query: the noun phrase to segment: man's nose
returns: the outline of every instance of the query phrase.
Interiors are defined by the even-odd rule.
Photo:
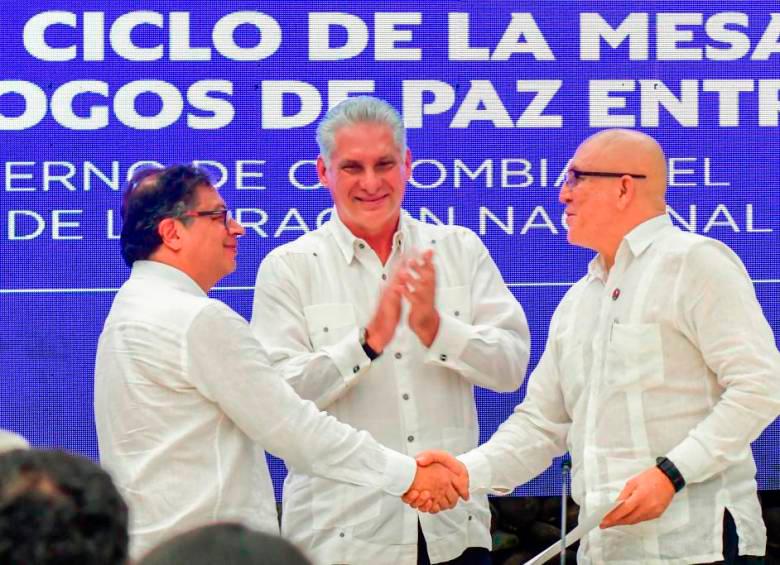
[[[362,178],[362,188],[368,192],[375,192],[380,188],[381,184],[381,177],[374,171],[368,168]]]
[[[568,183],[564,180],[560,187],[559,194],[559,202],[563,204],[568,204],[572,199],[572,193]]]
[[[239,237],[245,235],[245,228],[235,219],[231,217],[228,228],[228,233],[235,236]]]

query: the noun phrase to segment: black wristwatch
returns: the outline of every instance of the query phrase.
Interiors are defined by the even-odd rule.
[[[368,344],[366,339],[367,329],[363,326],[359,331],[359,341],[362,348],[364,352],[369,359],[372,362],[380,356],[383,352],[377,352]]]
[[[660,469],[669,479],[673,485],[675,492],[679,492],[684,487],[686,483],[684,478],[673,462],[666,457],[658,457],[656,460],[656,467]]]

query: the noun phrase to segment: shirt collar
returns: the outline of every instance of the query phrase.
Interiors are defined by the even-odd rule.
[[[666,214],[662,214],[645,221],[634,228],[624,237],[624,242],[629,248],[632,254],[636,257],[640,256],[659,236],[664,229],[673,226],[670,217]]]
[[[342,253],[347,264],[350,264],[355,257],[356,249],[361,243],[365,243],[363,240],[355,236],[344,224],[341,220],[336,209],[334,207],[328,225],[335,242]],[[409,240],[409,224],[408,213],[402,209],[399,220],[399,225],[393,237],[393,247],[400,247],[404,252],[404,242]]]
[[[634,257],[640,256],[659,237],[660,233],[668,227],[673,227],[671,219],[667,214],[661,214],[645,221],[636,226],[628,233],[624,237],[616,253],[616,260],[627,251],[631,253]],[[606,281],[607,273],[600,255],[596,255],[590,262],[588,266],[588,274],[592,277],[598,278]]]
[[[183,292],[197,296],[206,296],[206,294],[191,277],[178,268],[172,266],[158,261],[150,260],[138,260],[133,263],[131,274],[131,280],[155,280]]]

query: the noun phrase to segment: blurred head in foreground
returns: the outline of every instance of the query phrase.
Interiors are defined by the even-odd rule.
[[[128,518],[127,508],[108,474],[97,465],[88,459],[57,450],[25,450],[17,449],[0,455],[0,563],[7,565],[119,565],[125,563],[127,555],[128,536],[127,532]]]
[[[310,561],[294,546],[283,538],[251,530],[239,524],[231,523],[220,523],[199,528],[177,536],[160,545],[139,561],[138,565],[179,565],[183,563],[191,565],[311,565]]]

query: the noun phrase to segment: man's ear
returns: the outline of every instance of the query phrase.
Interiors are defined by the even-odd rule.
[[[317,163],[316,164],[319,182],[326,187],[328,186],[327,181],[327,166],[323,157],[320,154],[317,159]]]
[[[159,223],[157,230],[163,245],[175,251],[180,250],[182,245],[181,230],[183,226],[180,221],[170,217],[162,219]]]
[[[405,179],[408,183],[411,177],[412,157],[411,152],[409,148],[407,148],[404,157]]]
[[[620,183],[617,204],[618,210],[624,210],[632,203],[636,196],[637,184],[634,178],[626,175],[627,176],[622,177]]]

